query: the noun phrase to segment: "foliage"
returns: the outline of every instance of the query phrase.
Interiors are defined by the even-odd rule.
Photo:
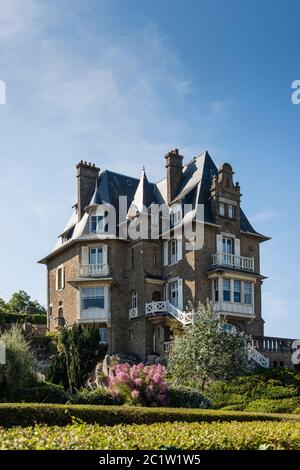
[[[64,329],[59,338],[57,349],[49,368],[47,372],[47,379],[51,382],[61,385],[72,392],[77,389],[80,389],[85,383],[89,374],[99,361],[103,360],[106,354],[107,346],[100,343],[99,332],[97,325],[93,323],[88,325],[75,324],[71,329]]]
[[[268,423],[267,427],[264,422],[251,423],[247,422],[199,423],[178,423],[167,423],[162,426],[158,423],[149,425],[118,425],[109,428],[105,426],[82,424],[82,423],[70,425],[64,428],[57,426],[52,427],[42,426],[23,428],[15,428],[3,430],[0,439],[0,449],[31,450],[97,450],[101,449],[110,450],[116,449],[121,450],[158,450],[162,448],[197,450],[300,450],[300,423],[284,422],[278,422]]]
[[[119,396],[113,396],[107,388],[98,388],[93,390],[83,389],[77,392],[72,399],[72,403],[77,404],[102,405],[120,405],[124,403],[124,400]]]
[[[229,382],[219,381],[212,383],[207,390],[207,396],[211,399],[213,407],[217,408],[234,405],[242,405],[237,409],[244,409],[247,403],[259,399],[282,399],[295,397],[299,396],[300,373],[289,369],[278,368],[273,369],[257,370],[247,375],[237,377]]]
[[[246,341],[247,339],[244,333],[235,331],[231,332],[227,332],[224,327],[225,323],[214,311],[210,302],[206,305],[200,304],[195,310],[191,305],[190,310],[193,315],[194,320],[192,325],[185,329],[184,333],[180,336],[175,337],[168,364],[168,371],[171,375],[173,381],[180,383],[186,383],[192,379],[200,382],[202,391],[209,380],[216,379],[228,379],[245,371],[247,366]]]
[[[65,404],[69,400],[69,396],[61,386],[46,382],[41,382],[34,385],[36,386],[29,388],[23,388],[20,395],[21,400],[27,403],[60,403]]]
[[[168,406],[174,407],[191,408],[209,408],[210,404],[206,397],[205,397],[197,390],[191,387],[174,385],[168,385]]]
[[[42,325],[46,325],[47,323],[47,316],[43,314],[31,314],[15,313],[5,312],[2,316],[2,322],[7,323],[21,323],[28,322],[34,324]]]
[[[8,312],[13,313],[39,314],[46,314],[45,308],[36,300],[31,300],[30,296],[29,296],[25,291],[21,290],[13,294],[11,298],[7,304],[7,308]]]
[[[300,422],[300,416],[293,414],[274,414],[258,412],[254,413],[233,411],[215,410],[193,409],[158,407],[120,406],[73,405],[54,404],[12,403],[0,404],[0,426],[5,428],[13,426],[30,426],[37,424],[57,425],[62,426],[70,424],[76,420],[92,424],[97,423],[102,425],[111,426],[118,424],[130,424],[134,423],[139,424],[187,422],[202,422],[229,421],[284,421],[288,420],[294,423]]]
[[[146,366],[142,363],[131,366],[128,364],[117,364],[114,369],[114,372],[109,375],[108,387],[112,394],[114,395],[123,397],[125,401],[132,404],[153,405],[162,405],[166,404],[168,387],[164,380],[165,370],[163,366],[159,365]]]
[[[264,412],[273,413],[291,413],[300,406],[300,397],[288,398],[277,400],[279,399],[260,399],[252,401],[245,406],[245,411]]]
[[[0,365],[0,398],[3,400],[12,401],[10,400],[18,399],[21,391],[24,387],[31,386],[35,383],[35,376],[33,370],[34,359],[30,351],[29,343],[26,340],[19,327],[13,326],[11,329],[6,331],[0,335],[0,341],[4,342],[6,350],[6,364]]]

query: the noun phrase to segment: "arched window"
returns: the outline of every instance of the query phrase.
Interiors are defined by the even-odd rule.
[[[152,301],[157,302],[161,300],[161,295],[159,291],[154,291],[152,295]]]
[[[136,290],[133,290],[132,293],[132,297],[131,304],[132,308],[137,308],[138,302],[138,295]]]

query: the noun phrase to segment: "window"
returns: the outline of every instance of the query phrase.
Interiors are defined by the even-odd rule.
[[[237,280],[234,280],[234,302],[239,303],[241,303],[241,281]]]
[[[252,304],[252,283],[250,282],[244,282],[244,303],[250,305]]]
[[[219,300],[219,279],[217,278],[213,280],[214,299],[215,302],[218,302]]]
[[[104,308],[104,289],[105,288],[102,287],[98,288],[83,288],[82,291],[82,310],[95,308],[102,309]]]
[[[90,223],[90,231],[96,233],[100,233],[104,232],[104,219],[105,221],[104,215],[94,215],[96,216],[91,216]]]
[[[220,203],[219,210],[220,216],[224,216],[223,217],[225,216],[225,205],[224,203]]]
[[[230,323],[225,323],[223,327],[223,329],[225,332],[234,333],[238,332],[238,328],[234,325]]]
[[[232,219],[234,219],[236,216],[236,206],[232,205],[233,204],[228,204],[228,208],[227,206],[228,212],[228,217]]]
[[[56,273],[56,290],[58,291],[63,289],[64,287],[64,268],[65,267],[61,266],[57,268]]]
[[[133,290],[132,293],[131,307],[133,308],[137,308],[138,304],[138,295],[136,290]]]
[[[223,253],[228,254],[233,254],[234,248],[233,238],[225,237],[223,237],[222,242],[222,247]]]
[[[171,213],[171,227],[173,227],[179,224],[181,220],[181,211],[179,210],[180,211],[172,212]]]
[[[108,340],[108,328],[104,327],[100,327],[99,330],[99,340],[100,344],[107,344]]]
[[[129,341],[132,342],[134,338],[134,333],[133,329],[130,329],[129,332]]]
[[[174,306],[178,307],[178,285],[177,281],[170,283],[169,287],[170,291],[170,301]]]
[[[171,241],[171,262],[172,264],[177,262],[178,260],[178,248],[177,239],[175,239]]]
[[[231,300],[231,291],[230,289],[231,283],[230,279],[226,278],[224,278],[223,281],[223,300],[227,302],[230,302]]]
[[[102,247],[99,247],[95,248],[90,248],[89,251],[89,264],[92,265],[103,265],[103,249]]]

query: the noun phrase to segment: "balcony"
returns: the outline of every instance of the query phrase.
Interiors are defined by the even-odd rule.
[[[79,276],[85,278],[98,278],[105,277],[109,275],[109,266],[106,264],[88,264],[84,265],[81,265],[79,271]]]
[[[237,316],[254,316],[255,314],[254,309],[252,304],[243,304],[234,302],[218,301],[220,302],[215,302],[213,305],[214,311],[218,313]]]
[[[213,255],[212,256],[212,266],[226,266],[247,271],[254,271],[254,257],[250,258],[241,256],[234,255],[234,254],[221,253],[217,253]]]
[[[138,317],[138,308],[136,307],[129,309],[129,319],[133,319]]]

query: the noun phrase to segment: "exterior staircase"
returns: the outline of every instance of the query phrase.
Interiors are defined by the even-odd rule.
[[[264,368],[268,368],[269,366],[269,358],[268,358],[259,352],[255,347],[250,344],[248,346],[248,357],[249,361],[253,361],[260,366]]]
[[[146,304],[146,316],[153,316],[169,314],[170,315],[177,320],[184,326],[188,326],[188,325],[192,324],[193,318],[192,313],[188,312],[182,311],[175,306],[169,301],[155,301]]]

